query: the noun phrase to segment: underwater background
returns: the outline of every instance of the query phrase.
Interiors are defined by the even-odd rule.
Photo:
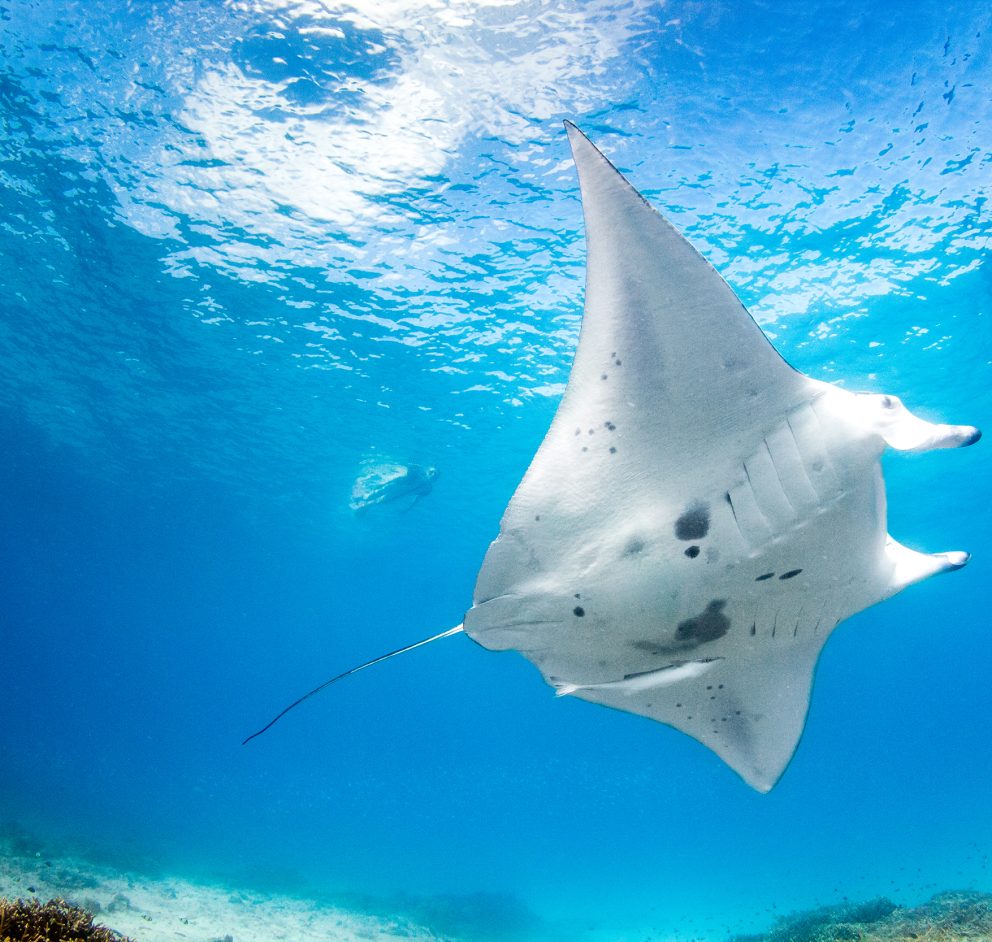
[[[992,9],[977,2],[551,2],[300,0],[10,0],[0,10],[0,830],[125,869],[288,893],[378,912],[457,913],[466,938],[709,939],[760,929],[787,910],[881,895],[912,904],[943,888],[992,889],[992,645],[987,597],[992,571],[989,447],[885,458],[891,533],[915,550],[971,550],[969,567],[913,588],[841,625],[821,656],[804,740],[777,788],[762,797],[695,741],[662,725],[554,695],[527,661],[453,637],[363,673],[310,701],[248,747],[240,742],[296,697],[341,670],[459,623],[499,517],[552,419],[578,337],[585,263],[580,200],[561,119],[571,118],[718,268],[793,366],[844,388],[893,393],[924,418],[992,428],[992,273],[988,267]],[[438,470],[429,495],[354,513],[354,482],[377,469],[415,465]]]

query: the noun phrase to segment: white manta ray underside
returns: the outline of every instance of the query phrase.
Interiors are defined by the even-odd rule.
[[[512,499],[481,569],[463,631],[487,649],[516,649],[536,665],[557,692],[645,716],[680,729],[710,748],[757,790],[770,790],[784,770],[804,728],[816,658],[840,621],[929,576],[964,566],[966,553],[919,554],[888,537],[880,458],[885,446],[916,451],[972,444],[981,434],[973,427],[930,424],[911,415],[895,397],[848,392],[798,373],[779,356],[724,280],[573,125],[567,124],[585,215],[588,257],[584,320],[567,388],[547,436]]]

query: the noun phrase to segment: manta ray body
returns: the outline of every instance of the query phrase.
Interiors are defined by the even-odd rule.
[[[855,394],[800,374],[782,359],[727,284],[678,231],[650,205],[574,125],[566,124],[580,183],[588,252],[585,310],[570,379],[553,423],[508,506],[479,573],[472,604],[459,629],[488,650],[515,649],[533,662],[556,692],[648,717],[682,730],[715,752],[753,788],[769,791],[789,763],[805,724],[815,664],[826,641],[839,622],[924,578],[964,566],[969,556],[961,551],[921,555],[887,535],[885,493],[879,458],[886,447],[914,451],[970,445],[981,435],[974,427],[932,424],[912,416],[896,396]]]

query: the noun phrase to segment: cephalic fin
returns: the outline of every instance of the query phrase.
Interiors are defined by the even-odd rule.
[[[893,567],[891,587],[893,593],[935,575],[957,570],[965,566],[971,555],[963,551],[950,551],[932,554],[920,553],[901,544],[889,535],[886,544],[886,554]]]

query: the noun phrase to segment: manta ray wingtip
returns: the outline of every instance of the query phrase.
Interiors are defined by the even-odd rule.
[[[940,553],[934,555],[944,560],[944,567],[939,571],[955,571],[964,567],[971,560],[971,554],[965,551],[949,551]]]
[[[564,119],[563,124],[567,134],[570,143],[573,147],[577,141],[584,141],[591,144],[586,136],[575,123],[568,119]]]

